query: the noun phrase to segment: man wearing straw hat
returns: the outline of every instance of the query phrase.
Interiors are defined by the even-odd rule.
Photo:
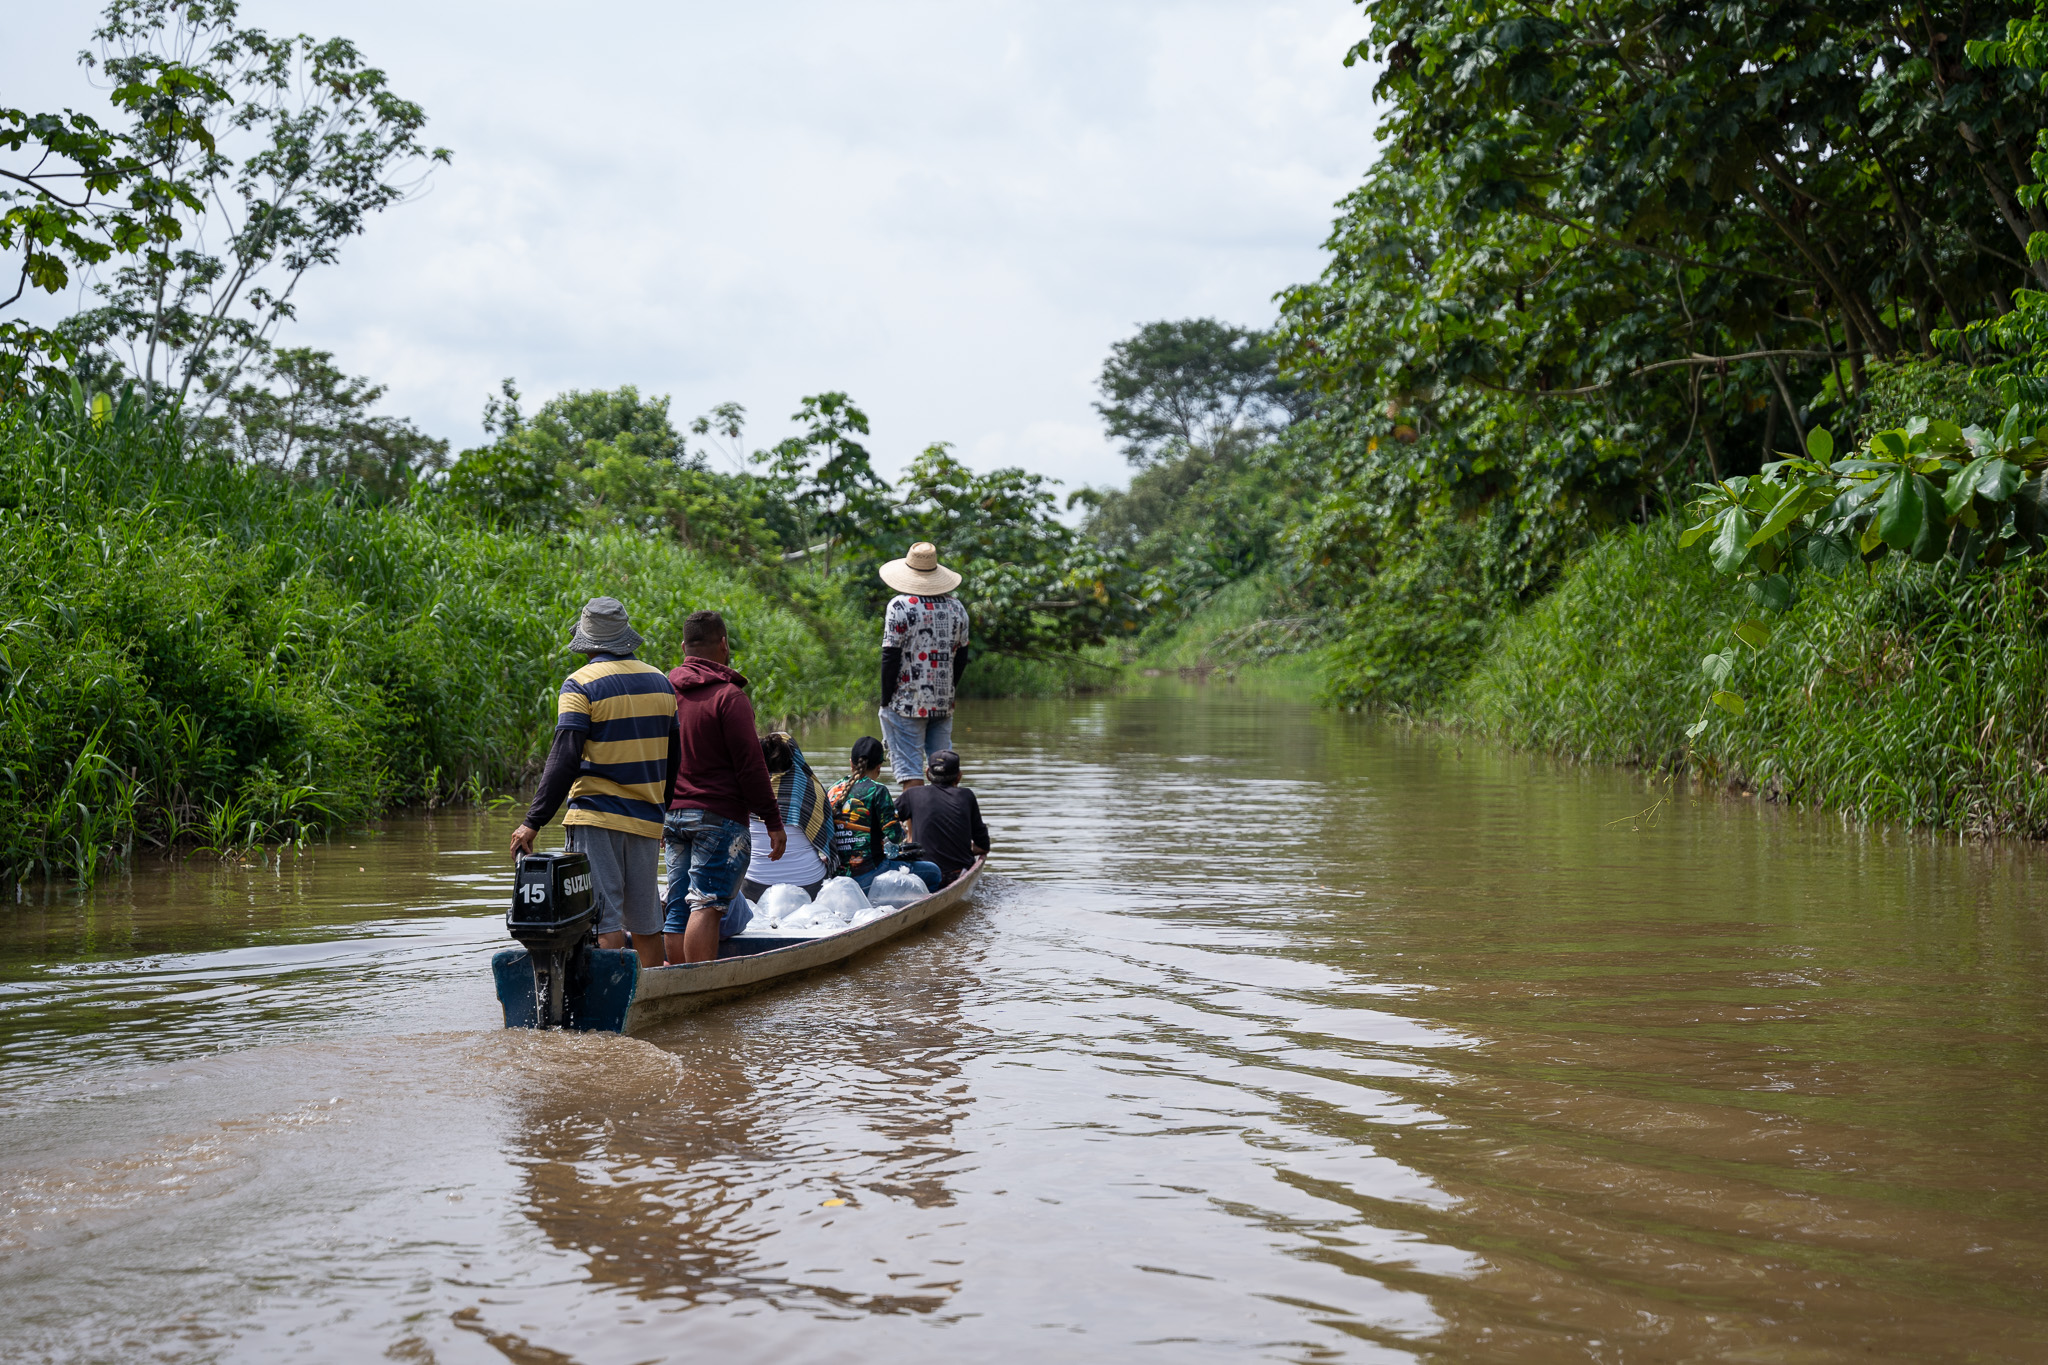
[[[568,649],[589,656],[586,666],[567,676],[558,693],[558,722],[539,788],[526,819],[511,837],[512,856],[532,851],[537,831],[549,822],[566,797],[568,809],[563,818],[567,849],[589,857],[600,947],[624,948],[628,931],[643,966],[660,966],[664,960],[663,917],[657,871],[665,811],[674,793],[681,750],[675,694],[664,672],[633,657],[641,642],[619,600],[597,596],[584,606]]]
[[[939,564],[936,548],[926,541],[913,544],[904,557],[884,563],[879,572],[883,581],[898,592],[886,608],[882,642],[880,722],[895,778],[906,788],[922,785],[929,755],[952,748],[951,731],[957,684],[968,662],[969,616],[966,607],[951,595],[961,582],[961,575]]]

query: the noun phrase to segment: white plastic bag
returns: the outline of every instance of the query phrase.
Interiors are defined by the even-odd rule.
[[[877,876],[868,889],[868,898],[873,905],[900,908],[929,894],[929,890],[921,878],[906,869],[891,869]]]
[[[870,907],[869,899],[852,878],[843,876],[834,878],[824,884],[813,903],[815,910],[821,918],[828,917],[840,924],[849,923],[857,913]]]
[[[772,925],[783,925],[799,912],[810,905],[810,899],[801,886],[778,884],[769,886],[764,892],[758,903],[757,914],[764,915]]]
[[[883,917],[890,912],[890,907],[877,904],[855,914],[850,923],[852,927],[858,927]]]

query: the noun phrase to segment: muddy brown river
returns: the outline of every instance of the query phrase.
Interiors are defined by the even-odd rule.
[[[0,916],[0,1349],[5,1361],[797,1362],[1126,1361],[2040,1361],[2048,1358],[2048,855],[2030,847],[1965,846],[1685,792],[1272,699],[1167,687],[1152,695],[971,706],[956,737],[998,840],[994,873],[969,907],[848,965],[632,1038],[501,1031],[485,965],[501,941],[511,811],[420,814],[267,860],[136,864],[90,891],[32,891]],[[806,738],[822,770],[860,730],[838,723]]]

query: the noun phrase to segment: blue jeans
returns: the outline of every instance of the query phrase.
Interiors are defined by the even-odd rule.
[[[908,870],[921,879],[929,891],[937,891],[943,880],[943,873],[936,864],[926,861],[906,861],[891,859],[864,874],[853,878],[864,893],[868,891],[876,878],[886,871],[897,870]]]
[[[931,754],[951,748],[952,715],[908,717],[885,707],[878,714],[893,774],[898,782],[925,779],[925,764]]]
[[[744,898],[738,894],[751,859],[751,839],[748,826],[697,808],[667,811],[663,838],[668,864],[663,931],[673,934],[684,933],[692,911],[714,909],[722,912],[721,937],[730,937],[744,927],[748,914]]]

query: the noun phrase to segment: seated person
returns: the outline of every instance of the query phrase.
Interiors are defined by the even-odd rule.
[[[756,856],[749,863],[743,890],[748,903],[756,902],[771,884],[799,885],[813,899],[833,871],[831,810],[823,786],[808,765],[800,749],[786,733],[774,732],[761,738],[760,745],[778,810],[790,835],[783,858],[771,862],[768,856],[770,834],[760,817],[750,817],[749,827]]]
[[[921,846],[926,856],[937,863],[943,874],[943,884],[949,884],[990,847],[990,837],[973,790],[960,786],[960,767],[957,753],[949,749],[932,753],[926,764],[927,785],[908,788],[896,799],[899,810],[907,823],[907,834]]]
[[[902,859],[899,855],[904,836],[890,789],[879,780],[886,752],[880,740],[864,736],[851,747],[850,776],[833,786],[828,793],[834,828],[834,845],[843,873],[853,878],[866,893],[881,872],[906,869],[919,877],[932,892],[942,885],[942,873],[936,863]]]

